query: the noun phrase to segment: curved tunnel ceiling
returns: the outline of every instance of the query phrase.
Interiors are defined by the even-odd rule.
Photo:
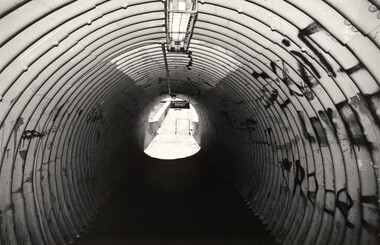
[[[343,1],[261,0],[243,1],[199,0],[197,17],[188,53],[167,53],[173,92],[191,99],[199,112],[201,124],[198,139],[202,146],[220,156],[218,164],[239,190],[249,206],[283,244],[378,244],[379,228],[380,98],[380,0],[347,0]],[[109,193],[130,166],[136,148],[142,150],[149,108],[167,92],[166,75],[161,43],[166,43],[164,1],[124,0],[17,0],[3,0],[0,4],[0,145],[0,231],[2,244],[62,244],[72,242],[84,233]]]

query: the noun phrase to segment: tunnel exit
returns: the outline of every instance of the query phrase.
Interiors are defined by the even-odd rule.
[[[144,151],[148,155],[154,158],[170,160],[183,158],[191,156],[197,153],[201,149],[194,137],[197,132],[199,121],[198,116],[193,106],[186,100],[169,98],[160,102],[160,103],[153,107],[149,117],[149,128],[148,130],[150,134],[154,135],[154,137]]]

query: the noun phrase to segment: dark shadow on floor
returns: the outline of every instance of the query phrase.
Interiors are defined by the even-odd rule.
[[[76,244],[191,244],[274,244],[274,240],[265,229],[265,227],[258,218],[254,216],[244,203],[235,189],[207,165],[207,157],[203,157],[199,154],[189,158],[171,161],[157,160],[145,156],[138,162],[137,167],[130,172],[115,190],[103,208],[89,233]]]

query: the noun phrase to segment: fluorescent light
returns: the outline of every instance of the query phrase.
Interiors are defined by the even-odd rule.
[[[192,31],[193,30],[194,20],[197,13],[197,0],[167,0],[166,18],[167,18],[166,24],[167,36],[167,45],[169,51],[186,51],[188,47]]]

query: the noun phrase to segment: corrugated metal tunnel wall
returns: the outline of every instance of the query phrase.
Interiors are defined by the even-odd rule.
[[[222,154],[219,164],[253,210],[283,244],[378,244],[379,223],[380,91],[380,0],[308,0],[252,0],[248,1],[200,0],[198,14],[188,54],[167,53],[173,91],[192,101],[199,113],[201,123],[198,138],[204,148]],[[142,144],[146,127],[147,110],[167,91],[165,68],[161,45],[166,41],[165,30],[164,0],[1,0],[0,7],[0,230],[2,244],[62,244],[72,242],[84,233],[109,192],[122,176],[123,171],[131,167],[133,154]]]

